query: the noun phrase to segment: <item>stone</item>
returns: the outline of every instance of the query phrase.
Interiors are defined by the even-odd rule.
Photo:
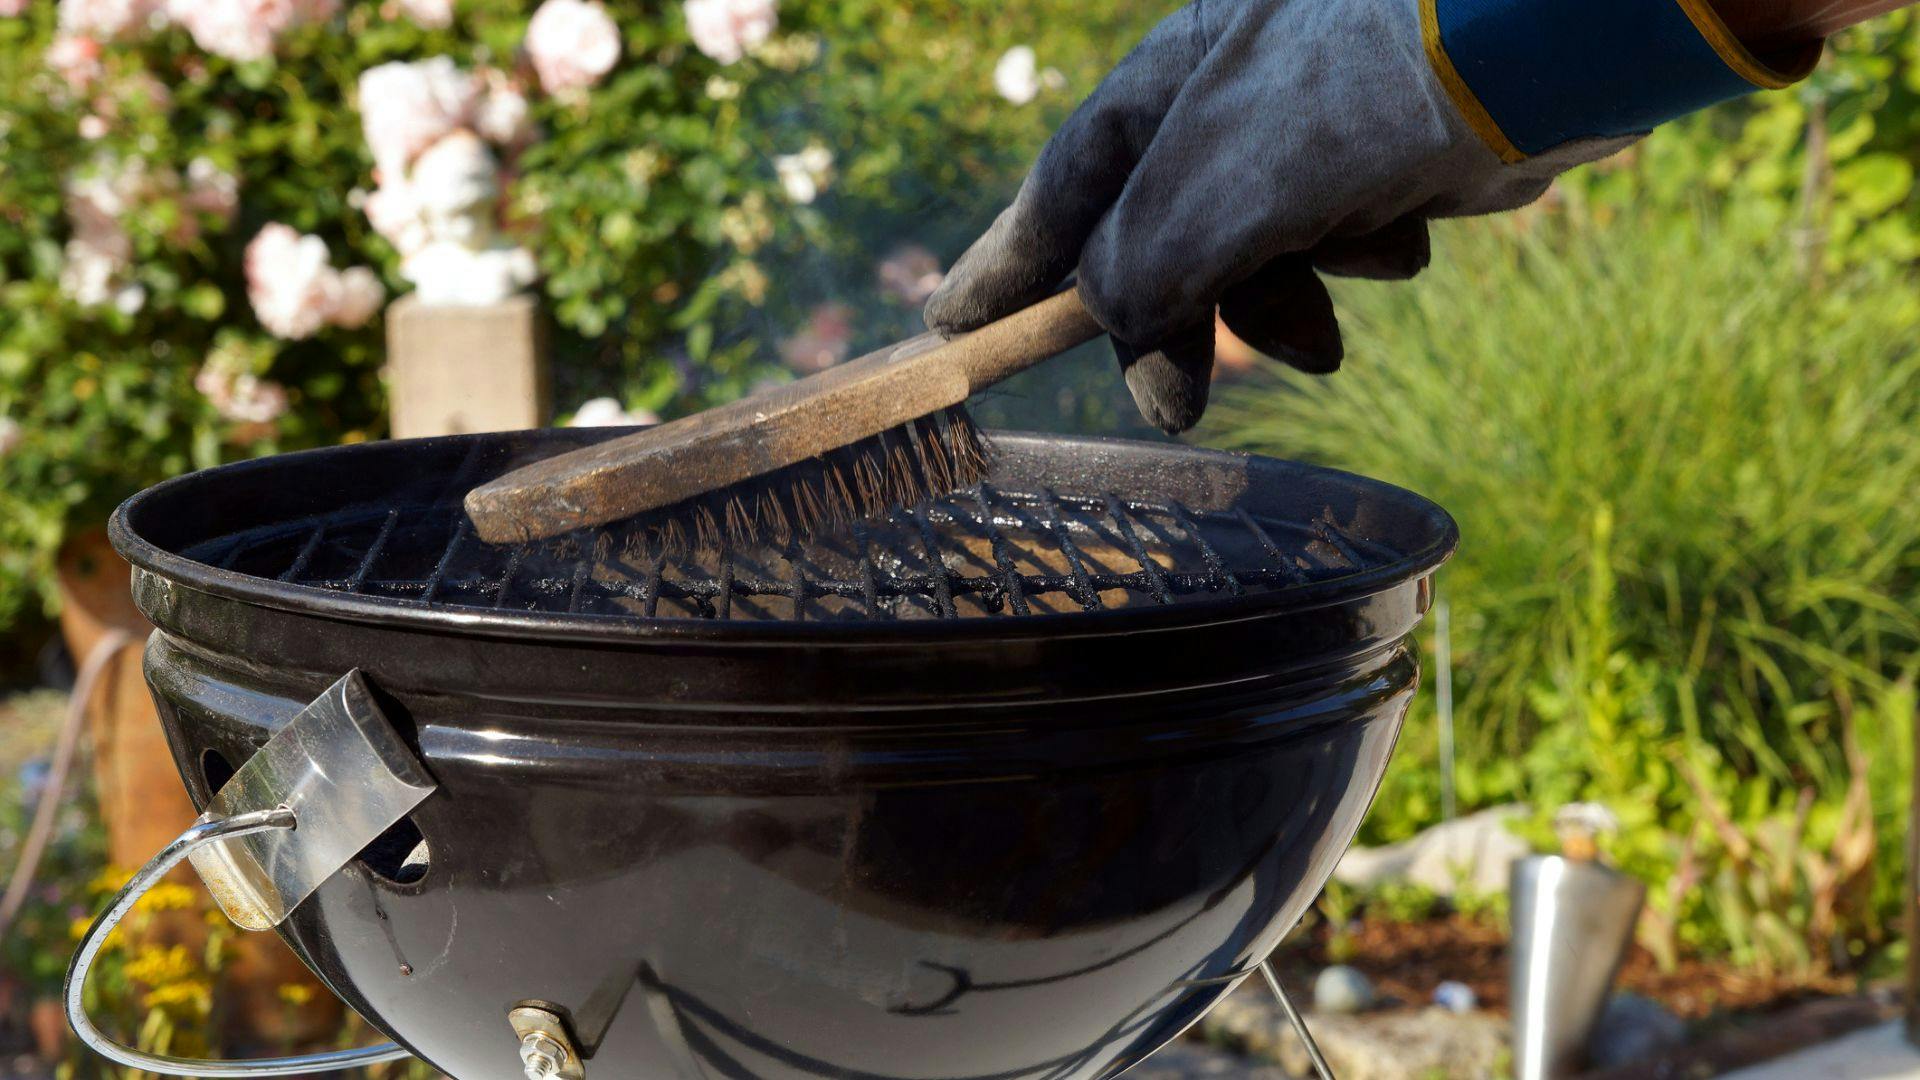
[[[1333,965],[1321,971],[1316,978],[1313,989],[1313,1006],[1316,1013],[1349,1014],[1361,1012],[1371,1007],[1374,1001],[1374,991],[1370,980],[1358,970],[1344,965]]]
[[[1307,1025],[1339,1080],[1491,1080],[1504,1074],[1509,1060],[1507,1023],[1481,1010],[1458,1015],[1435,1006],[1349,1015],[1317,1013],[1307,1016]],[[1313,1076],[1304,1048],[1282,1011],[1261,986],[1248,985],[1226,998],[1202,1023],[1200,1031],[1209,1040],[1258,1060],[1274,1062],[1294,1076]]]
[[[1252,1061],[1223,1049],[1192,1041],[1178,1040],[1155,1052],[1149,1059],[1127,1072],[1128,1080],[1289,1080],[1289,1074],[1278,1067],[1267,1063]]]
[[[1351,847],[1337,866],[1333,877],[1344,884],[1362,888],[1402,882],[1418,885],[1438,895],[1451,897],[1464,888],[1483,895],[1506,892],[1512,862],[1531,853],[1530,846],[1507,827],[1530,812],[1524,805],[1508,805],[1482,811],[1436,825],[1401,843],[1373,848]]]
[[[1458,1014],[1471,1012],[1477,1005],[1477,997],[1472,989],[1465,984],[1455,981],[1444,981],[1436,987],[1432,995],[1434,1004],[1450,1012]]]
[[[1622,992],[1612,995],[1596,1020],[1585,1044],[1588,1067],[1595,1070],[1611,1069],[1649,1058],[1684,1044],[1687,1033],[1685,1023],[1658,1003],[1639,994]]]

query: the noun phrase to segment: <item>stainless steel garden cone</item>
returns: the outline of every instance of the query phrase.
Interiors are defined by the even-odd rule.
[[[1645,896],[1642,882],[1597,864],[1555,856],[1536,856],[1514,862],[1511,879],[1511,1004],[1515,1080],[1553,1080],[1574,1075],[1580,1068],[1584,1043],[1607,998]]]

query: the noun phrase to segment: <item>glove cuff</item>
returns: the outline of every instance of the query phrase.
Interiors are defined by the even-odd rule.
[[[1434,71],[1467,122],[1490,148],[1509,164],[1575,139],[1639,134],[1678,116],[1752,91],[1784,87],[1808,75],[1819,60],[1824,43],[1817,40],[1790,55],[1761,60],[1739,42],[1705,0],[1419,0],[1424,45]]]

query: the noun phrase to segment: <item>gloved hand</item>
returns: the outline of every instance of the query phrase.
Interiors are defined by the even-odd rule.
[[[1127,384],[1146,419],[1171,433],[1197,422],[1208,400],[1215,311],[1249,345],[1309,373],[1331,372],[1343,358],[1339,327],[1319,273],[1389,279],[1409,278],[1429,262],[1426,219],[1507,210],[1537,199],[1558,172],[1619,150],[1638,136],[1576,139],[1509,164],[1476,132],[1436,73],[1423,42],[1419,0],[1197,0],[1158,25],[1051,138],[1012,204],[958,262],[925,307],[928,326],[949,334],[968,330],[1042,299],[1075,270],[1092,312],[1111,333]]]

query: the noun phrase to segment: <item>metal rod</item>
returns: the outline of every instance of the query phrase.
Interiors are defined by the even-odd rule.
[[[1091,610],[1100,609],[1103,605],[1087,574],[1081,554],[1061,516],[1061,507],[1054,488],[1048,487],[1042,490],[1042,508],[1045,514],[1045,522],[1070,569],[1072,586],[1068,592],[1082,607]]]
[[[1442,812],[1444,820],[1452,820],[1457,814],[1455,780],[1455,745],[1450,638],[1450,608],[1447,601],[1441,600],[1435,604],[1434,613],[1436,659],[1436,684]]]
[[[282,807],[196,823],[153,858],[120,891],[84,934],[68,969],[63,995],[67,1017],[77,1035],[90,1049],[123,1066],[164,1075],[200,1077],[255,1077],[300,1075],[366,1066],[410,1057],[409,1052],[392,1042],[363,1048],[290,1057],[229,1061],[183,1058],[146,1053],[116,1042],[97,1029],[86,1012],[84,991],[87,974],[107,938],[136,902],[194,849],[206,844],[266,830],[295,828],[294,812]]]
[[[1294,1005],[1277,977],[1270,960],[1261,962],[1260,969],[1267,985],[1300,1039],[1317,1076],[1322,1080],[1335,1080],[1334,1075],[1312,1036],[1301,1014]]]
[[[1234,513],[1238,520],[1256,539],[1269,558],[1279,567],[1282,574],[1290,583],[1302,583],[1309,579],[1285,554],[1273,540],[1265,528],[1244,509],[1236,507]]]
[[[1000,574],[1007,600],[1014,614],[1023,616],[1030,613],[1024,591],[1024,583],[1010,554],[1008,541],[995,523],[987,486],[981,483],[972,490],[978,507],[978,520],[987,534],[991,553]]]
[[[1161,573],[1161,569],[1148,554],[1135,531],[1131,517],[1124,503],[1116,493],[1108,492],[1104,498],[1110,519],[1132,556],[1142,568],[1151,594],[1157,602],[1164,605],[1173,603],[1173,598]]]

